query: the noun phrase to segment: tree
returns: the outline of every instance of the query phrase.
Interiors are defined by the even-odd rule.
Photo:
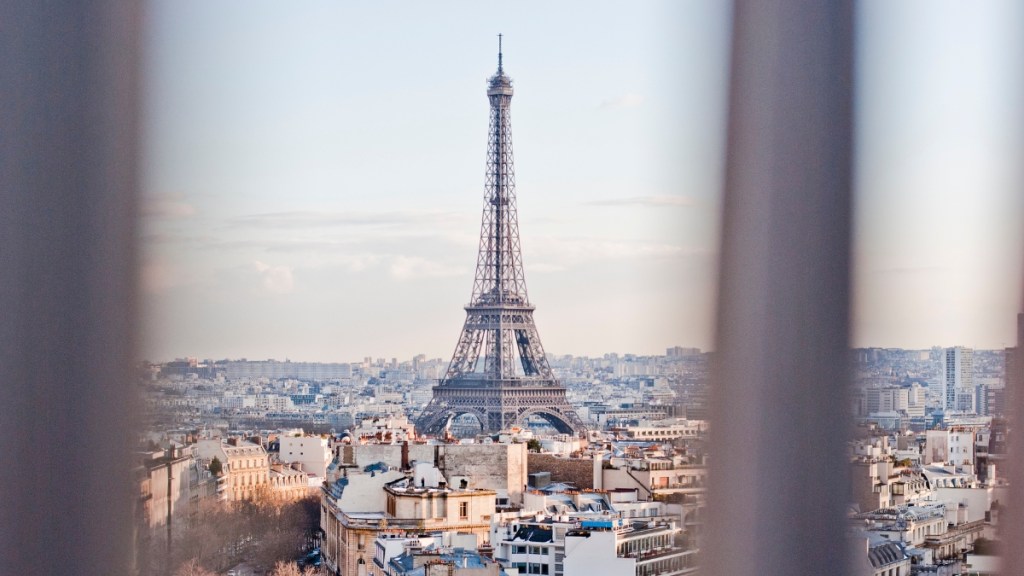
[[[268,503],[262,506],[250,521],[249,525],[257,536],[260,544],[249,559],[256,566],[267,567],[274,566],[276,561],[296,559],[307,547],[308,535],[319,527],[320,500],[314,495],[297,501]]]
[[[541,450],[541,443],[536,438],[532,438],[527,441],[527,447],[529,451],[539,453]]]
[[[210,463],[209,467],[209,471],[215,476],[220,476],[223,470],[222,464],[216,455],[214,456]]]
[[[243,560],[261,572],[271,570],[277,562],[294,563],[310,546],[310,535],[319,531],[320,503],[319,496],[313,495],[297,501],[282,501],[274,498],[270,489],[258,491],[253,499],[233,502],[222,502],[211,499],[200,502],[195,521],[184,527],[182,532],[175,539],[169,559],[162,539],[152,539],[147,548],[145,574],[165,574],[165,566],[177,567],[180,572],[170,571],[175,576],[206,576],[222,572]],[[215,571],[211,573],[195,571],[199,569]]]
[[[216,574],[202,566],[196,558],[193,558],[180,566],[174,574],[176,576],[216,576]]]
[[[318,570],[312,567],[306,567],[305,569],[301,569],[293,562],[278,561],[268,576],[312,576],[318,574]]]

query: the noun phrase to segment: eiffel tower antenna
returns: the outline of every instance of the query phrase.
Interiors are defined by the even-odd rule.
[[[553,375],[533,320],[534,307],[528,299],[520,246],[510,119],[510,105],[513,94],[512,80],[503,71],[502,37],[499,33],[498,71],[488,80],[487,93],[490,104],[490,115],[484,200],[478,256],[470,305],[465,306],[466,320],[445,376],[433,390],[433,397],[415,424],[421,434],[440,434],[456,416],[470,413],[479,420],[485,432],[497,432],[514,425],[524,425],[527,417],[540,416],[562,433],[584,435],[585,427],[566,397],[566,390]]]

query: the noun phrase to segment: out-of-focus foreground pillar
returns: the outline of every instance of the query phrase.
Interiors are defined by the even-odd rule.
[[[728,141],[722,233],[716,351],[712,384],[712,456],[707,546],[702,557],[708,573],[717,576],[848,574],[844,515],[848,483],[845,444],[850,431],[847,387],[850,274],[853,58],[853,15],[851,3],[810,0],[740,0],[735,3],[730,84]]]
[[[1010,352],[1014,369],[1006,372],[1006,393],[1009,400],[1007,449],[1008,479],[1010,486],[1009,502],[1000,502],[1002,507],[997,517],[1000,528],[996,535],[1002,540],[1000,574],[1007,575],[1024,574],[1024,546],[1020,546],[1024,539],[1024,497],[1024,430],[1019,424],[1024,413],[1024,341],[1024,326],[1018,318],[1016,347]]]
[[[38,574],[117,575],[129,572],[132,530],[130,463],[132,401],[130,379],[135,308],[134,285],[137,149],[137,80],[139,3],[112,0],[0,1],[0,388],[0,575]]]

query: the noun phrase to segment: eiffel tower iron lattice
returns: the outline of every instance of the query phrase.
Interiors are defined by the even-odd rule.
[[[490,116],[484,203],[479,249],[471,303],[465,307],[467,315],[458,343],[444,378],[433,389],[433,396],[415,424],[421,434],[441,434],[454,417],[470,413],[478,419],[484,432],[498,432],[523,423],[532,415],[542,418],[562,433],[583,434],[586,428],[566,398],[566,390],[554,376],[545,355],[533,318],[534,307],[528,300],[521,254],[516,203],[510,119],[510,104],[513,93],[512,80],[503,72],[500,34],[499,37],[498,71],[488,81]]]

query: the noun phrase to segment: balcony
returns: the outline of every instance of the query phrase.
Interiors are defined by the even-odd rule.
[[[636,559],[638,564],[650,562],[661,559],[686,555],[695,554],[697,550],[672,547],[663,547],[661,548],[655,548],[639,552],[626,553],[623,557]]]

